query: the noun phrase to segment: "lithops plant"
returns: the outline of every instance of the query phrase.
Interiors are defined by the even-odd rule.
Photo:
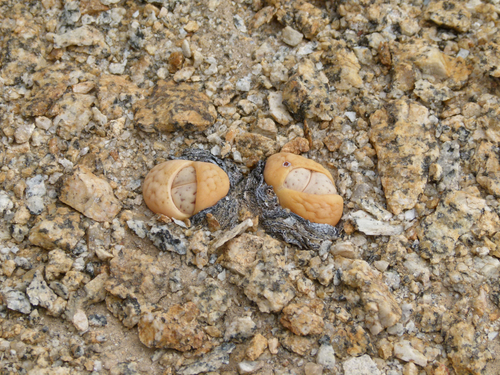
[[[171,160],[155,166],[147,175],[143,186],[143,196],[146,204],[151,211],[181,220],[188,218],[205,209],[214,205],[228,194],[230,183],[228,176],[220,167],[212,163],[186,160]]]
[[[277,153],[268,158],[264,171],[264,178],[267,184],[272,186],[281,206],[312,222],[332,225],[336,225],[342,216],[343,208],[343,198],[337,194],[333,178],[329,171],[315,161],[290,153]]]

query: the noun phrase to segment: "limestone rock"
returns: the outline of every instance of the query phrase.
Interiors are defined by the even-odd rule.
[[[500,38],[494,38],[482,47],[482,58],[478,63],[480,68],[485,72],[486,72],[493,77],[498,78],[500,77]]]
[[[139,337],[142,343],[148,347],[153,348],[168,348],[175,349],[179,351],[186,351],[200,348],[203,344],[206,338],[197,321],[199,311],[194,303],[189,302],[183,305],[174,305],[167,311],[161,311],[144,314],[141,318],[138,325]]]
[[[26,290],[26,292],[29,298],[30,302],[33,306],[40,306],[46,308],[49,312],[50,315],[58,316],[62,313],[66,304],[66,301],[64,301],[53,292],[49,287],[43,278],[41,271],[37,270],[34,276],[32,281]],[[56,301],[59,299],[61,301]]]
[[[198,287],[193,286],[189,288],[189,293],[187,297],[187,300],[194,302],[197,306],[199,310],[199,314],[198,319],[203,322],[213,325],[224,315],[231,305],[231,300],[228,294],[224,289],[220,287],[218,283],[212,279],[207,279],[206,284]]]
[[[304,336],[322,334],[324,327],[323,314],[324,306],[323,301],[316,299],[310,301],[306,301],[301,303],[291,303],[282,310],[282,315],[280,319],[281,324],[290,330],[295,334]]]
[[[474,224],[479,221],[486,206],[485,200],[476,197],[462,191],[451,191],[442,197],[434,213],[424,218],[417,228],[417,234],[420,240],[420,255],[433,263],[437,263],[452,254],[459,237],[470,230]]]
[[[49,259],[48,265],[45,268],[45,276],[48,281],[51,281],[57,278],[61,275],[65,273],[70,270],[73,263],[73,260],[63,251],[59,249],[54,249],[48,253]]]
[[[498,196],[500,196],[500,159],[497,146],[487,141],[480,142],[477,147],[471,163],[473,170],[477,173],[476,178],[477,182],[491,194]]]
[[[471,67],[467,65],[464,59],[460,57],[452,57],[445,54],[436,47],[432,46],[421,40],[416,40],[415,43],[402,44],[396,43],[391,43],[391,52],[393,60],[393,64],[396,74],[393,78],[399,78],[399,83],[395,82],[398,85],[402,84],[402,87],[408,89],[411,85],[412,80],[416,81],[415,68],[420,69],[422,73],[430,75],[436,78],[436,80],[447,80],[449,88],[454,89],[461,88],[467,81],[472,71]]]
[[[353,288],[359,289],[359,293],[366,313],[365,322],[372,335],[376,335],[384,329],[392,326],[400,320],[402,313],[398,303],[390,292],[387,286],[365,261],[359,260],[349,260],[344,258],[341,263],[341,268],[343,272],[342,277],[342,282]]]
[[[334,107],[328,87],[328,80],[322,71],[318,71],[314,63],[310,60],[306,60],[298,64],[290,79],[285,84],[283,92],[283,103],[297,120],[303,120],[307,118],[316,117],[321,120],[326,121],[332,120]]]
[[[70,83],[69,73],[73,70],[73,66],[63,63],[51,65],[33,74],[32,78],[33,82],[33,87],[31,97],[22,110],[24,116],[41,116],[45,115],[58,99],[62,97]]]
[[[303,33],[306,38],[311,39],[315,37],[329,22],[328,14],[310,3],[301,0],[299,1],[285,1],[281,3],[279,7],[277,5],[276,17],[278,21],[286,26],[291,26]]]
[[[63,185],[59,199],[70,206],[84,214],[86,216],[97,221],[111,221],[121,209],[121,204],[115,197],[111,187],[107,181],[94,175],[90,170],[83,166],[78,166],[71,177],[66,179]]]
[[[9,287],[6,287],[0,290],[0,295],[2,298],[2,302],[7,305],[7,309],[18,311],[24,314],[29,314],[31,311],[31,305],[26,295],[22,292]]]
[[[58,207],[55,205],[50,205],[46,214],[42,215],[30,231],[29,240],[33,245],[42,247],[48,250],[59,248],[68,251],[72,251],[80,240],[84,235],[83,225],[81,222],[80,215],[76,212],[66,207]]]
[[[202,356],[201,359],[193,363],[183,366],[175,372],[179,375],[195,375],[203,373],[216,372],[219,368],[225,364],[229,363],[229,356],[235,348],[235,344],[230,343],[226,343],[217,347],[210,352]]]
[[[261,356],[267,347],[268,346],[268,342],[266,338],[258,332],[252,339],[249,345],[246,350],[246,355],[249,359],[250,361],[254,361]]]
[[[257,328],[255,323],[250,316],[242,317],[231,319],[225,333],[224,337],[225,341],[234,340],[238,342],[242,342],[249,338],[253,336]]]
[[[275,140],[257,133],[241,132],[235,138],[235,145],[237,149],[246,160],[246,165],[254,165],[259,161],[277,152],[279,148]]]
[[[135,119],[138,127],[145,132],[154,132],[158,131],[171,132],[178,130],[187,131],[203,131],[214,123],[217,117],[217,112],[207,96],[188,84],[177,84],[172,81],[159,81],[151,93],[150,96],[134,105]]]
[[[355,53],[347,47],[345,41],[341,40],[332,40],[332,41],[328,48],[322,55],[322,61],[326,66],[325,73],[329,80],[333,84],[339,81],[339,88],[346,90],[352,87],[359,88],[363,83],[359,73],[361,66]]]
[[[49,116],[56,116],[52,122],[57,126],[57,134],[62,138],[66,140],[70,140],[75,137],[79,137],[81,133],[85,128],[92,118],[92,112],[91,107],[94,103],[96,99],[93,95],[71,93],[67,93],[62,98],[57,101],[48,113]]]
[[[427,358],[420,352],[411,345],[410,341],[406,340],[402,340],[395,343],[394,346],[394,356],[406,362],[413,362],[417,364],[422,367],[425,367],[427,364]]]
[[[434,1],[429,3],[425,11],[425,18],[436,23],[436,24],[454,29],[460,32],[466,32],[469,30],[471,23],[471,15],[470,13],[463,4],[457,1]]]
[[[438,157],[438,150],[434,136],[434,131],[428,113],[428,109],[419,104],[404,100],[398,100],[391,103],[384,109],[376,111],[370,118],[372,128],[369,133],[370,139],[377,153],[378,161],[378,167],[388,206],[394,214],[398,214],[405,210],[413,208],[417,202],[419,196],[423,191],[428,178],[428,172],[426,167]]]
[[[380,375],[381,373],[376,364],[369,355],[364,355],[360,357],[354,357],[350,359],[345,361],[342,366],[345,374],[356,375]]]
[[[287,125],[293,121],[293,119],[287,109],[283,103],[283,94],[280,92],[271,92],[268,96],[269,109],[271,115],[275,121],[282,125]]]
[[[97,84],[97,96],[99,103],[99,109],[109,120],[113,120],[123,116],[124,112],[140,99],[143,99],[143,89],[141,89],[125,77],[114,75],[106,75],[101,75]]]
[[[472,325],[466,322],[458,322],[451,327],[447,332],[445,340],[448,356],[452,364],[454,369],[457,374],[471,374],[478,375],[482,374],[487,362],[492,359],[492,353],[481,343],[479,331],[477,333]]]

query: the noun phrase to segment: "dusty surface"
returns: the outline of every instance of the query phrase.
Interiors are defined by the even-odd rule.
[[[500,71],[499,4],[498,0],[436,1],[205,0],[132,0],[28,1],[0,0],[0,374],[262,374],[494,375],[500,373],[500,217]],[[234,185],[263,169],[262,160],[279,151],[301,154],[320,163],[332,174],[345,209],[337,229],[324,229],[320,240],[312,230],[307,241],[299,242],[291,231],[294,216],[265,216],[272,207],[231,212],[227,221],[209,213],[199,226],[154,215],[143,202],[142,185],[148,170],[191,149],[203,149],[234,166],[227,205],[247,199]]]

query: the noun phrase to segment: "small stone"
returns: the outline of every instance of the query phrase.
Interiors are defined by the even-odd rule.
[[[12,275],[16,268],[16,264],[14,260],[8,259],[9,260],[5,260],[2,265],[2,271],[5,276],[9,277]]]
[[[114,120],[124,116],[125,111],[129,111],[130,105],[135,103],[139,100],[143,98],[143,89],[141,89],[124,76],[118,76],[114,75],[102,74],[100,77],[96,87],[98,92],[97,96],[99,103],[99,110],[110,120]]]
[[[49,281],[53,280],[64,274],[70,270],[73,263],[73,260],[68,256],[67,256],[65,252],[59,249],[54,250],[50,251],[48,255],[49,259],[48,264],[45,268],[45,276],[48,282]]]
[[[34,245],[50,250],[58,248],[68,251],[75,249],[78,243],[85,233],[82,227],[80,216],[78,213],[65,207],[58,207],[52,205],[48,208],[48,212],[40,217],[38,222],[34,225],[29,234],[29,241]]]
[[[280,321],[283,326],[289,329],[294,333],[298,335],[304,335],[302,336],[321,334],[324,328],[324,322],[322,317],[324,306],[320,300],[316,299],[302,303],[294,303],[290,304],[283,309]]]
[[[326,67],[324,72],[332,84],[336,84],[339,89],[347,90],[353,87],[358,88],[362,86],[363,81],[359,74],[361,66],[355,53],[349,48],[344,40],[333,40],[331,44],[322,56],[322,62]]]
[[[51,312],[57,312],[53,311],[55,303],[58,297],[49,287],[43,278],[41,271],[37,270],[34,276],[32,281],[28,287],[26,292],[29,298],[30,302],[33,306],[40,306],[45,308]]]
[[[280,152],[299,154],[307,152],[310,150],[310,146],[309,142],[306,138],[300,137],[296,137],[298,138],[295,138],[291,141],[287,143],[281,148]]]
[[[289,331],[285,331],[281,338],[280,343],[287,349],[297,354],[302,356],[306,355],[310,353],[314,343],[312,339],[308,337],[295,335]]]
[[[249,345],[246,350],[246,354],[247,358],[251,361],[254,361],[259,358],[267,347],[268,346],[268,342],[266,338],[258,332],[252,339]]]
[[[403,375],[417,375],[419,374],[419,370],[417,366],[413,363],[412,362],[408,362],[408,363],[404,365],[403,370]]]
[[[271,354],[275,355],[278,353],[279,341],[277,338],[273,337],[268,340],[268,347]]]
[[[275,121],[282,125],[287,125],[291,123],[293,119],[283,103],[283,97],[281,92],[272,92],[268,95],[269,109],[271,115]]]
[[[304,375],[322,375],[323,373],[323,367],[322,365],[311,362],[309,362],[305,364],[304,369]]]
[[[59,197],[60,200],[82,213],[86,216],[97,221],[111,221],[118,213],[122,207],[118,199],[114,196],[112,188],[107,181],[94,175],[90,170],[83,166],[79,166],[75,170],[72,176],[65,180]]]
[[[410,362],[411,361],[424,368],[427,364],[427,358],[420,352],[414,348],[408,340],[402,340],[394,344],[394,356],[406,362]]]
[[[35,124],[21,124],[16,130],[14,134],[14,137],[17,143],[21,144],[29,141],[33,132],[35,128]]]
[[[72,322],[77,329],[78,330],[82,332],[87,331],[89,327],[89,323],[86,315],[84,311],[79,309],[78,309],[73,316],[72,321]]]
[[[53,123],[57,128],[57,134],[62,138],[66,140],[70,140],[74,137],[79,137],[82,132],[93,117],[91,107],[94,103],[96,99],[94,95],[69,93],[63,96],[49,111],[49,116],[57,116],[53,119]]]
[[[368,235],[385,235],[389,236],[398,235],[403,232],[403,225],[393,225],[389,223],[376,220],[365,212],[360,210],[350,214],[349,217],[355,224],[357,229],[358,230]]]
[[[240,375],[247,374],[251,374],[257,371],[263,367],[264,363],[260,361],[256,361],[252,362],[248,361],[243,361],[238,364],[238,372]]]
[[[250,75],[247,76],[242,78],[237,81],[235,86],[236,90],[246,92],[250,91],[251,87],[252,79],[251,80],[252,76]]]
[[[256,125],[255,128],[255,132],[257,132],[267,137],[274,138],[276,137],[278,130],[275,123],[272,119],[267,118],[263,118],[258,120]]]
[[[425,12],[425,19],[432,21],[439,25],[448,27],[456,30],[460,32],[466,32],[469,30],[471,23],[471,15],[465,6],[458,2],[442,1],[434,1],[429,3]]]
[[[256,325],[250,317],[243,317],[241,318],[237,318],[233,320],[227,328],[224,337],[226,341],[230,340],[234,340],[238,342],[241,342],[253,336],[256,329]]]
[[[201,348],[206,338],[197,321],[199,311],[194,303],[189,302],[183,305],[176,304],[170,307],[168,311],[159,311],[152,313],[147,313],[142,316],[139,322],[138,328],[139,332],[139,338],[144,345],[151,348],[169,348],[184,352],[189,350]]]
[[[38,215],[44,210],[45,206],[43,198],[46,194],[46,189],[43,177],[42,175],[37,175],[32,178],[28,178],[26,181],[26,204],[29,210],[33,214]]]
[[[297,46],[302,40],[303,38],[303,34],[295,30],[289,26],[287,26],[283,29],[282,33],[282,37],[284,42],[289,45],[293,47]]]
[[[2,191],[0,191],[0,214],[2,214],[2,215],[7,211],[11,210],[14,206],[14,205],[9,196],[6,192]]]
[[[97,314],[92,314],[88,316],[89,325],[97,327],[103,327],[107,325],[107,319],[105,315]]]
[[[330,121],[333,117],[334,111],[334,107],[329,90],[328,80],[323,71],[318,70],[315,64],[310,60],[306,60],[298,64],[289,80],[286,83],[283,90],[283,103],[294,116],[298,120],[303,120],[307,118],[317,118],[323,121]]]
[[[192,86],[184,83],[178,84],[172,81],[167,82],[162,80],[157,83],[150,95],[147,99],[138,102],[134,105],[135,119],[138,128],[148,133],[161,131],[166,132],[171,132],[179,130],[186,131],[202,131],[213,125],[217,117],[217,112],[205,94],[201,93]]]
[[[203,373],[215,374],[217,370],[225,364],[229,363],[229,356],[236,347],[233,343],[226,343],[217,347],[210,352],[202,356],[200,360],[190,364],[182,367],[175,372],[179,375],[195,375]]]
[[[344,362],[343,363],[344,374],[355,375],[380,375],[381,373],[376,364],[371,358],[371,357],[366,354],[360,357],[354,357]]]
[[[156,247],[162,251],[171,251],[176,253],[180,255],[185,255],[187,250],[187,245],[185,240],[176,238],[172,236],[166,225],[162,226],[153,226],[150,230],[147,236],[153,243]]]
[[[0,294],[4,302],[10,310],[18,311],[24,314],[29,314],[31,311],[31,306],[29,300],[23,292],[13,289],[9,287],[6,287],[0,290]]]
[[[365,314],[365,323],[372,335],[376,335],[381,332],[384,328],[390,327],[397,323],[401,317],[402,312],[397,302],[390,292],[387,286],[375,273],[366,262],[359,260],[349,260],[344,258],[340,266],[343,272],[342,281],[347,285],[354,288],[359,288],[361,293],[360,296],[364,304]]]
[[[322,344],[319,349],[318,351],[317,358],[317,363],[328,369],[333,370],[335,367],[336,362],[334,349],[331,345],[327,344]]]
[[[186,298],[196,304],[199,310],[198,320],[213,325],[224,316],[225,312],[231,307],[231,300],[228,294],[217,282],[212,279],[207,279],[205,285],[198,287],[191,286],[189,289],[189,293]]]
[[[53,35],[54,46],[57,48],[62,48],[67,47],[72,45],[81,46],[90,46],[97,45],[103,47],[109,48],[104,41],[104,37],[102,33],[98,30],[93,27],[88,25],[85,25],[78,28],[74,29],[62,34],[57,35]]]

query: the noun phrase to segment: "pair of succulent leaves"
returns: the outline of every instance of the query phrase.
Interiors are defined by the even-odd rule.
[[[230,187],[230,180],[225,171],[216,164],[209,162],[186,160],[171,160],[155,166],[148,174],[143,185],[143,196],[148,207],[154,212],[181,220],[188,218],[209,207],[214,205],[228,194]],[[315,161],[290,153],[277,153],[267,159],[263,174],[266,183],[272,187],[279,200],[281,206],[314,223],[336,225],[342,216],[343,206],[343,198],[337,194],[333,178],[329,171]]]

